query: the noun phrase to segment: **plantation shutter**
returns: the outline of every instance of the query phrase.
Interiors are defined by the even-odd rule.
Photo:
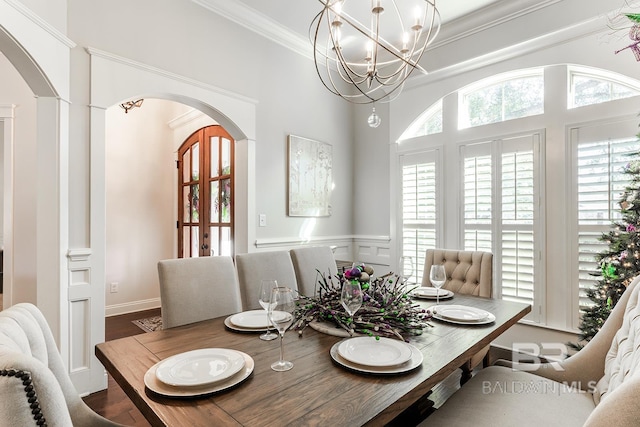
[[[414,257],[414,276],[409,280],[421,284],[426,249],[436,247],[437,235],[436,231],[437,219],[437,202],[436,161],[438,152],[437,150],[400,156],[400,161],[402,177],[402,255]]]
[[[534,158],[534,142],[538,135],[510,139],[502,141],[501,188],[501,225],[500,229],[501,249],[501,290],[503,299],[534,304],[534,271],[535,265],[534,224],[537,208],[537,201],[535,184],[536,180]]]
[[[532,134],[487,142],[466,145],[462,147],[464,216],[463,221],[463,245],[465,250],[493,252],[494,258],[494,297],[536,305],[535,276],[537,254],[535,235],[538,225],[539,212],[538,199],[539,175],[536,171],[540,147],[540,134]]]
[[[622,218],[620,211],[619,200],[629,182],[627,177],[621,172],[629,162],[631,153],[637,152],[640,147],[635,136],[630,136],[613,139],[605,136],[619,134],[626,129],[627,135],[633,135],[628,128],[617,123],[613,125],[604,125],[589,129],[574,129],[574,137],[577,141],[575,154],[576,162],[577,233],[578,305],[581,310],[592,304],[586,294],[587,290],[594,286],[598,278],[592,274],[599,270],[596,260],[596,255],[608,249],[606,243],[599,241],[600,236],[611,229],[613,222]]]

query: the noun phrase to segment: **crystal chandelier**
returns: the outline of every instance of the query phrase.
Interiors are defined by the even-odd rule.
[[[319,0],[324,9],[315,16],[310,27],[310,38],[314,47],[314,60],[317,72],[322,82],[329,91],[352,103],[365,104],[379,102],[389,102],[399,95],[406,80],[415,69],[427,73],[418,63],[440,30],[440,16],[434,0]],[[368,121],[375,128],[381,122],[374,109]]]

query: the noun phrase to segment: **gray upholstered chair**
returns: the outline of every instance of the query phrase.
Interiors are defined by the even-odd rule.
[[[159,275],[161,303],[161,311],[164,328],[169,328],[239,312],[241,308],[240,292],[236,272],[232,258],[227,256],[211,256],[208,257],[171,259],[159,261],[157,266]]]
[[[639,425],[640,416],[640,314],[640,275],[629,286],[600,330],[582,350],[561,362],[534,364],[500,362],[501,366],[491,366],[478,373],[420,425],[425,427],[432,426],[481,427],[508,426],[531,427],[535,426],[634,427]]]
[[[315,295],[316,288],[319,278],[319,272],[323,274],[328,279],[334,277],[338,274],[338,270],[333,252],[329,246],[315,246],[313,247],[302,247],[291,249],[290,253],[296,277],[299,292],[303,295],[311,297]]]
[[[278,285],[288,287],[297,291],[298,290],[295,272],[289,251],[279,250],[280,251],[258,252],[243,254],[237,254],[235,258],[242,299],[242,305],[244,310],[260,309],[259,300],[260,285],[263,279],[272,279],[277,281]]]
[[[429,279],[429,274],[432,264],[443,264],[446,272],[446,281],[442,288],[458,293],[491,298],[493,294],[493,278],[492,264],[493,256],[491,252],[450,250],[444,249],[427,249],[425,259],[422,286],[431,286]],[[464,364],[461,368],[463,372],[461,384],[470,378],[472,369],[484,362],[491,346],[486,346]]]
[[[121,426],[102,417],[89,408],[79,396],[67,373],[47,321],[37,307],[28,303],[20,303],[0,312],[0,427],[47,425],[51,427],[92,427]]]

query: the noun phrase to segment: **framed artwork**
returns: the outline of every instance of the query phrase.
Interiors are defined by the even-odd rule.
[[[288,216],[316,217],[331,216],[330,198],[332,187],[332,145],[297,136],[288,135]]]

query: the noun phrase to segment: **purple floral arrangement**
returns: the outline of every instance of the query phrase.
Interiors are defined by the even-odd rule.
[[[408,294],[411,290],[403,284],[400,277],[392,273],[376,278],[369,278],[373,271],[363,266],[358,266],[330,278],[318,270],[318,288],[315,297],[300,296],[295,314],[294,328],[302,335],[304,329],[313,321],[330,323],[354,335],[358,334],[379,337],[397,338],[406,341],[411,335],[420,335],[432,316],[431,312],[414,303]],[[343,282],[357,280],[361,283],[363,298],[362,306],[352,317],[346,312],[340,301]]]

